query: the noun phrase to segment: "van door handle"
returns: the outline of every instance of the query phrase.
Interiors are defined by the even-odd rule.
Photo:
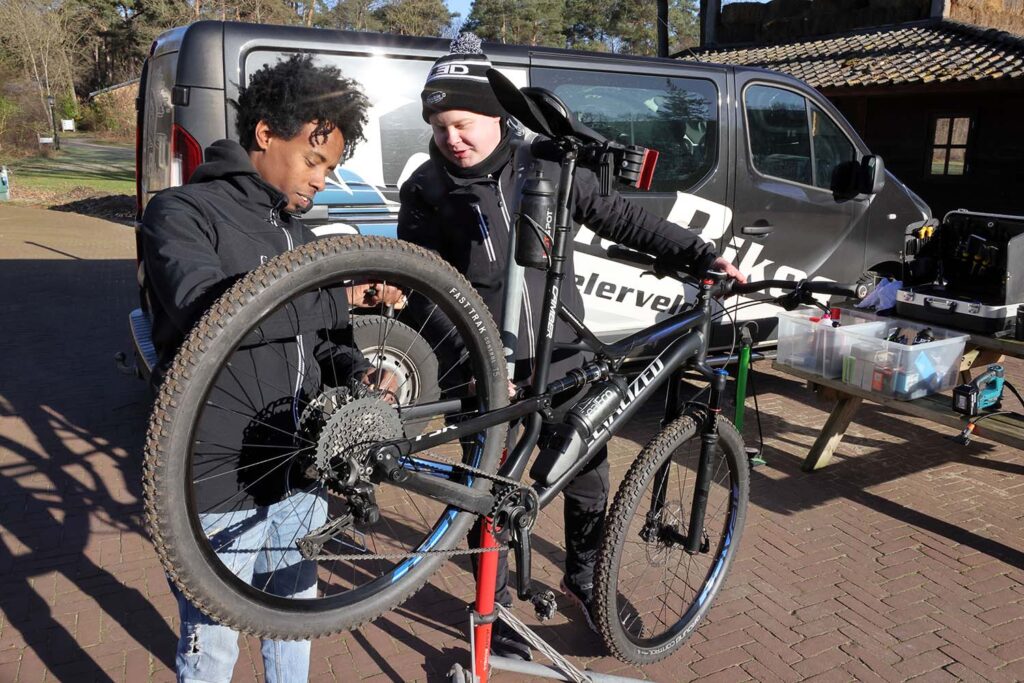
[[[745,226],[741,228],[741,233],[745,235],[752,236],[756,238],[762,238],[773,232],[773,227],[765,221],[760,220],[755,222],[755,224],[750,226]]]

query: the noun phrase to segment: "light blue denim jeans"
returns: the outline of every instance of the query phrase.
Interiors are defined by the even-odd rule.
[[[327,520],[327,500],[312,493],[299,492],[271,506],[231,512],[201,515],[202,525],[221,561],[243,580],[261,589],[276,595],[311,598],[316,596],[316,564],[302,558],[296,546],[297,540]],[[176,656],[177,679],[183,683],[218,683],[230,681],[238,654],[237,632],[214,622],[189,602],[172,584],[172,589],[178,601],[181,626]],[[264,639],[261,645],[267,683],[288,683],[308,680],[311,641],[278,641]]]

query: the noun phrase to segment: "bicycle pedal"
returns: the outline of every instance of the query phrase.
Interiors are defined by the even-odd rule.
[[[542,622],[551,619],[557,611],[557,602],[554,593],[550,590],[543,590],[535,593],[531,597],[531,601],[534,607],[536,617]]]
[[[748,461],[751,468],[759,467],[767,464],[767,462],[758,448],[748,447],[745,450]]]

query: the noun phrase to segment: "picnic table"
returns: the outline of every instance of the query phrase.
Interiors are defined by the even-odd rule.
[[[802,469],[811,472],[825,467],[831,459],[863,401],[867,400],[884,406],[892,410],[928,420],[956,431],[963,430],[970,418],[952,410],[949,394],[935,394],[909,401],[905,401],[883,396],[843,382],[838,379],[829,379],[804,370],[773,362],[773,368],[783,373],[805,380],[810,388],[823,397],[835,399],[835,404],[821,432],[805,458]],[[968,382],[972,369],[984,367],[999,360],[1003,355],[1024,359],[1024,343],[1013,339],[971,334],[966,343],[964,360],[961,366],[960,382]],[[978,423],[973,435],[1024,450],[1024,418],[1013,415],[1000,415],[988,418]],[[1012,393],[1007,392],[1005,398],[1013,399]]]

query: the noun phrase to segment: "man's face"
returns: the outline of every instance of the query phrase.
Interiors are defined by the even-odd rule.
[[[302,213],[311,209],[314,195],[325,187],[325,177],[334,171],[341,159],[345,144],[344,137],[338,129],[332,130],[329,136],[311,141],[310,136],[316,126],[315,122],[306,123],[293,138],[288,139],[275,135],[262,120],[256,127],[255,148],[250,153],[254,166],[262,178],[285,194],[288,202],[284,210],[293,213]]]
[[[430,115],[434,142],[446,159],[462,168],[467,168],[475,165],[487,158],[499,144],[501,137],[500,117],[494,117],[463,110],[450,110]]]

